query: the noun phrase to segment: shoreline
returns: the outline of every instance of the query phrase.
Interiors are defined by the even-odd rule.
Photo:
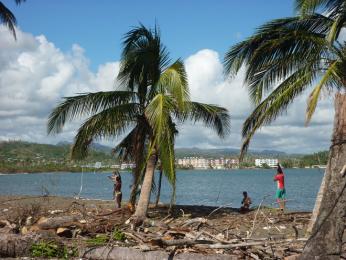
[[[82,173],[80,172],[88,173],[108,173],[113,171],[115,169],[96,170],[90,169],[90,171],[88,167],[88,170],[82,170],[81,168],[77,170],[65,169],[67,170],[56,170],[52,171],[48,169],[46,170],[41,170],[35,171],[29,170],[5,172],[6,171],[0,171],[0,176],[5,175],[27,174],[31,174],[50,173]],[[175,169],[178,171],[231,171],[229,172],[240,170],[274,170],[276,169],[258,168],[241,168],[233,169],[235,168],[231,169]],[[325,170],[325,168],[285,168],[285,170],[312,170],[314,169]],[[119,170],[124,173],[127,172],[131,172],[127,170]]]

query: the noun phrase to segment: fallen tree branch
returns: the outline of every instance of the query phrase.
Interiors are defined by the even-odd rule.
[[[122,208],[118,208],[116,209],[111,211],[111,212],[101,214],[97,214],[95,215],[99,217],[100,216],[107,216],[111,215],[115,213],[119,213],[125,210]]]
[[[306,239],[296,239],[298,240],[290,239],[286,239],[288,240],[274,241],[268,241],[251,242],[247,242],[235,244],[220,244],[202,245],[195,245],[198,247],[216,249],[228,249],[240,247],[247,247],[265,245],[271,245],[289,242],[304,242],[308,240]]]
[[[255,228],[255,227],[257,216],[264,201],[268,196],[271,196],[269,195],[265,195],[261,201],[258,207],[254,218],[252,227],[251,231],[250,231],[248,236],[247,236],[248,238],[251,237]]]
[[[196,223],[207,223],[208,220],[206,218],[202,218],[198,217],[198,218],[191,219],[186,221],[182,226],[183,227]]]
[[[175,239],[171,240],[159,239],[154,239],[149,242],[153,245],[164,246],[189,246],[199,244],[212,244],[215,242],[208,240],[200,240],[182,239]]]
[[[211,212],[207,217],[209,217],[214,213],[219,210],[227,206],[229,206],[233,204],[231,203],[227,204],[226,204],[219,207]]]

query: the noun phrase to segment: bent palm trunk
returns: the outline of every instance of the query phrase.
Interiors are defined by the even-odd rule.
[[[148,161],[147,163],[146,170],[143,182],[139,199],[134,216],[134,217],[138,223],[142,222],[146,217],[147,211],[149,204],[152,185],[154,173],[157,161],[157,156],[156,152],[153,152],[150,156]]]
[[[136,158],[135,162],[136,166],[133,172],[133,182],[132,184],[130,193],[129,204],[131,211],[135,209],[136,202],[137,196],[137,191],[141,176],[142,166],[144,147],[144,142],[145,138],[143,138],[142,134],[138,133],[136,136],[136,149],[135,151],[136,155],[135,159]]]
[[[325,175],[325,185],[323,189],[323,194],[319,211],[315,222],[312,228],[312,232],[310,237],[304,248],[301,259],[339,259],[342,252],[342,245],[345,227],[346,205],[346,119],[346,94],[337,93],[335,97],[335,118],[333,136],[328,163]]]

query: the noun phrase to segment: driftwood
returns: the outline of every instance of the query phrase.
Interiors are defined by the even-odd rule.
[[[84,226],[80,223],[76,221],[78,221],[78,218],[75,216],[63,216],[61,217],[56,217],[48,218],[42,217],[44,218],[39,219],[35,226],[36,226],[40,229],[55,229],[61,227],[66,227],[74,225],[77,226],[81,227]]]
[[[182,226],[183,227],[187,227],[185,226],[191,225],[197,223],[207,223],[207,219],[205,218],[199,218],[201,217],[198,218],[190,219],[185,222]]]
[[[108,216],[114,214],[123,213],[125,210],[122,208],[116,208],[118,209],[113,210],[110,212],[99,214],[95,215],[98,216]]]
[[[271,241],[267,241],[269,240],[264,241],[252,242],[246,242],[234,244],[223,244],[217,243],[219,244],[204,245],[200,245],[200,247],[205,247],[215,249],[229,249],[241,247],[262,246],[260,245],[271,245],[289,242],[299,242],[297,241],[304,242],[308,240],[306,239],[299,239],[295,240],[291,239],[285,239],[287,240]]]
[[[17,234],[5,234],[1,233],[0,236],[0,257],[14,257],[25,256],[29,255],[29,251],[32,245],[36,242],[41,238],[40,235],[36,234],[19,235]]]
[[[15,233],[14,230],[15,230],[17,226],[15,224],[11,224],[8,220],[0,220],[0,232],[3,233]]]
[[[235,260],[239,258],[235,256],[216,254],[210,255],[206,255],[191,253],[186,253],[176,254],[163,251],[154,251],[144,252],[138,249],[121,247],[100,247],[87,250],[82,256],[83,258],[90,259],[96,259],[123,260],[128,259],[149,260],[164,260],[169,259],[184,260]]]
[[[201,240],[183,239],[174,239],[170,240],[160,239],[154,239],[149,242],[153,245],[164,246],[189,246],[199,244],[213,244],[213,241],[207,240]]]

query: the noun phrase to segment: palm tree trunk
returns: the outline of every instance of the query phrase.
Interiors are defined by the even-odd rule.
[[[162,168],[161,166],[159,175],[158,186],[157,195],[155,203],[155,207],[157,207],[159,202],[161,189],[162,179],[162,175],[163,173]]]
[[[319,215],[322,199],[324,194],[325,182],[326,176],[325,178],[326,173],[324,171],[324,174],[321,183],[316,199],[314,207],[312,214],[307,230],[307,234],[310,235],[313,227],[316,221],[317,217],[318,213]]]
[[[134,169],[133,176],[133,181],[131,187],[129,201],[129,205],[132,211],[133,210],[135,209],[136,200],[137,196],[137,192],[138,184],[139,174],[137,173],[137,169]]]
[[[312,228],[312,233],[304,248],[301,259],[339,259],[342,251],[342,245],[345,227],[346,205],[346,94],[337,93],[335,97],[335,117],[333,134],[328,163],[325,175],[325,186],[323,189],[323,194],[316,220]]]
[[[135,152],[136,154],[135,159],[136,157],[135,164],[136,164],[135,168],[133,172],[133,182],[131,188],[129,202],[129,204],[131,211],[135,209],[136,202],[137,196],[137,191],[139,183],[140,177],[141,177],[142,165],[144,150],[144,144],[145,140],[141,134],[142,133],[138,133],[139,130],[137,130],[136,139],[136,148]]]
[[[134,218],[135,218],[137,223],[141,222],[146,218],[148,206],[149,206],[151,190],[152,186],[153,178],[157,161],[157,155],[155,151],[150,155],[148,162],[147,163],[146,170],[143,182],[139,199],[138,204],[136,208],[136,210],[134,214]]]

